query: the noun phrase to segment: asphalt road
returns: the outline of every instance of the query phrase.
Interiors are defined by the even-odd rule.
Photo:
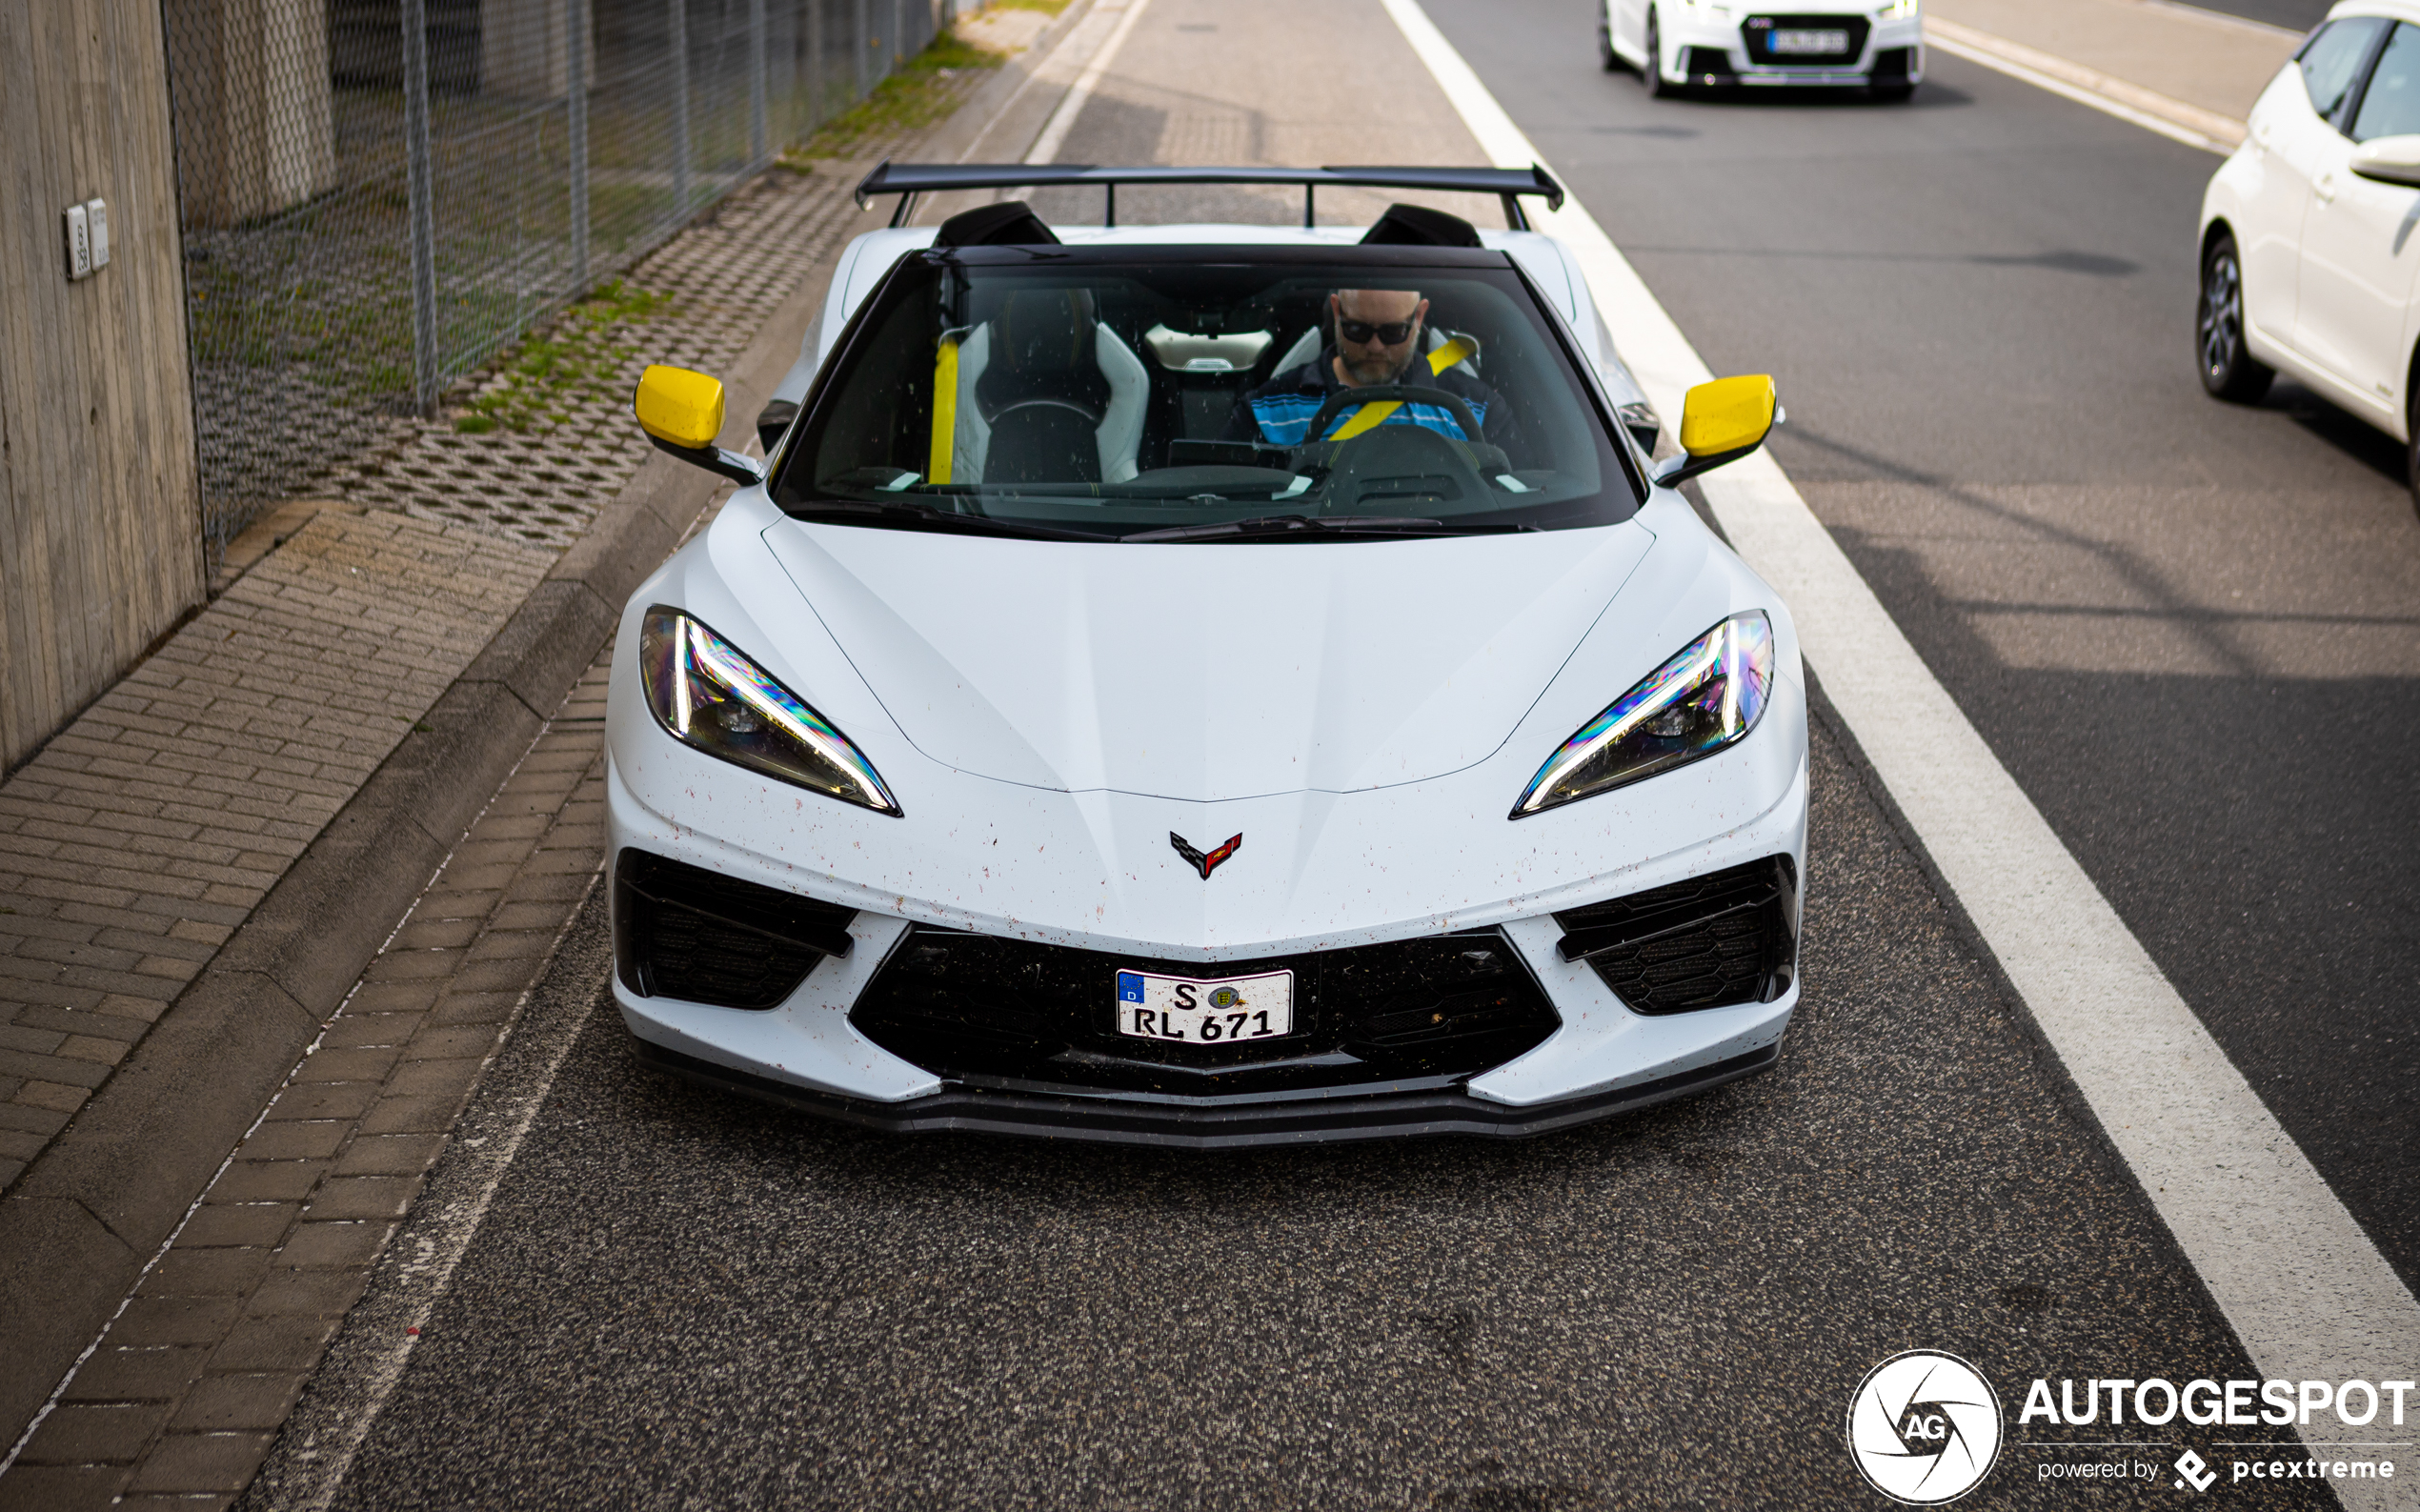
[[[595,1003],[472,1246],[333,1502],[338,1509],[614,1507],[1459,1509],[1525,1512],[1607,1507],[1876,1505],[1841,1447],[1847,1397],[1874,1362],[1910,1345],[1949,1349],[1982,1365],[2012,1416],[2030,1377],[2245,1376],[2250,1367],[2137,1192],[2067,1110],[2021,1023],[1950,929],[1920,871],[1825,733],[1819,733],[1806,998],[1779,1070],[1624,1122],[1507,1146],[1462,1141],[1202,1158],[946,1137],[907,1141],[833,1127],[659,1077],[634,1061],[603,983],[604,920],[594,906],[558,969]],[[427,1256],[409,1228],[247,1504],[278,1507],[332,1428],[358,1411],[396,1271]],[[2113,1435],[2034,1424],[2006,1449],[1988,1505],[2072,1507],[2077,1489],[2037,1482],[2038,1466],[2110,1456],[2045,1445]],[[537,1058],[527,1043],[511,1051],[465,1125],[486,1133]],[[2095,1486],[2095,1505],[2169,1503],[2165,1482]],[[468,1196],[452,1156],[421,1204],[441,1215]],[[2332,1506],[2318,1488],[2279,1487],[2266,1506]]]
[[[2420,796],[2410,748],[2420,718],[2420,532],[2397,445],[2283,381],[2256,410],[2222,405],[2200,392],[2190,355],[2199,198],[2219,159],[1937,51],[1927,82],[1908,106],[1765,95],[1650,102],[1632,74],[1597,71],[1563,0],[1426,0],[1430,13],[1596,215],[1716,372],[1773,372],[1791,416],[1773,451],[1976,727],[2408,1283],[2420,1283],[2419,1031],[2410,1009],[2420,964]]]
[[[2246,1376],[2249,1365],[2129,1177],[2105,1151],[1825,723],[1818,719],[1805,1000],[1776,1072],[1652,1114],[1543,1139],[1191,1157],[838,1130],[641,1070],[603,993],[602,927],[594,906],[465,1125],[489,1139],[557,1034],[573,1048],[338,1492],[338,1507],[585,1506],[1457,1508],[1874,1504],[1840,1443],[1848,1393],[1876,1361],[1909,1346],[1955,1350],[2000,1384],[2013,1434],[1987,1504],[2072,1505],[2036,1468],[2107,1453],[2046,1444],[2110,1435],[2013,1421],[2030,1378]],[[1781,456],[2062,833],[2331,1174],[2359,1177],[2374,1229],[2410,1249],[2386,1153],[2410,1126],[2389,1091],[2405,1049],[2372,1042],[2410,939],[2345,898],[2410,897],[2410,808],[2379,749],[2409,718],[2414,525],[2378,451],[2289,394],[2256,413],[2208,406],[2184,365],[2193,199],[2211,160],[1949,61],[1913,108],[1788,103],[1654,105],[1597,71],[1567,4],[1432,0],[1432,11],[1564,171],[1717,367],[1778,372],[1794,418]],[[1190,158],[1218,131],[1292,162],[1477,156],[1376,1],[1157,0],[1066,147],[1069,160]],[[476,1145],[447,1159],[248,1504],[277,1506],[381,1388],[397,1306],[434,1232],[478,1198]],[[1321,88],[1341,56],[1370,84],[1377,112]],[[2165,1482],[2095,1485],[2096,1504],[2172,1499]],[[2266,1492],[2270,1506],[2328,1505],[2297,1483]],[[2360,1124],[2329,1099],[2405,1122]]]

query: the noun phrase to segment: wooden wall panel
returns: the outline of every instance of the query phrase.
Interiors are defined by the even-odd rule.
[[[159,5],[142,0],[0,0],[0,768],[16,764],[124,672],[205,590],[167,71]],[[109,201],[111,263],[90,279],[71,283],[66,272],[60,212],[94,195]]]

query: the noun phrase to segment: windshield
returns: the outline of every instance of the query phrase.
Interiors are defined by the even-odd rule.
[[[1344,251],[1303,257],[1171,247],[1140,249],[963,249],[910,254],[874,298],[810,401],[812,412],[778,463],[775,502],[797,516],[865,524],[1098,540],[1360,539],[1599,526],[1629,518],[1640,494],[1619,445],[1537,301],[1501,254]]]

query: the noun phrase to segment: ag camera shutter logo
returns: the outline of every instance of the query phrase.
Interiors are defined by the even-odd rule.
[[[1886,1359],[1871,1370],[1853,1395],[1847,1418],[1847,1440],[1853,1460],[1868,1482],[1890,1499],[1909,1505],[1937,1505],[1957,1500],[1978,1485],[1993,1467],[2002,1444],[2003,1418],[1996,1395],[1976,1368],[1958,1357],[1929,1350],[1910,1350]]]

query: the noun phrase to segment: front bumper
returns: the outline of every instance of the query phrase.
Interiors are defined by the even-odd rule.
[[[651,1058],[672,1069],[861,1125],[904,1130],[963,1129],[1102,1141],[1211,1148],[1447,1134],[1510,1137],[1562,1128],[1699,1091],[1770,1066],[1799,998],[1794,967],[1765,988],[1771,999],[1667,1012],[1635,1012],[1588,960],[1564,960],[1559,949],[1584,905],[1781,857],[1803,877],[1807,771],[1802,754],[1778,803],[1724,834],[1616,877],[1563,889],[1507,918],[1514,906],[1336,939],[1334,954],[1480,933],[1505,951],[1545,1008],[1535,1032],[1484,1063],[1373,1058],[1335,1077],[1221,1078],[1217,1095],[1188,1096],[1185,1079],[1088,1085],[1028,1060],[989,1065],[921,1053],[863,1012],[877,978],[906,943],[933,928],[965,938],[968,923],[905,898],[849,897],[846,956],[823,955],[772,1008],[727,1007],[673,997],[618,969],[612,987],[626,1025]],[[625,853],[676,856],[718,875],[784,881],[759,858],[655,816],[609,766],[609,818],[617,875]],[[1205,976],[1304,944],[1291,939],[1254,950],[1232,944],[1202,965]],[[1103,940],[1041,945],[1150,959],[1164,951]],[[990,919],[970,933],[1032,946],[1036,936]],[[1797,711],[1768,711],[1778,736]]]
[[[1695,87],[1853,87],[1921,82],[1925,64],[1921,16],[1875,22],[1864,11],[1836,14],[1756,10],[1738,6],[1679,5],[1661,10],[1665,77]],[[1851,52],[1838,57],[1791,61],[1776,57],[1761,40],[1775,28],[1842,30],[1850,32]]]

